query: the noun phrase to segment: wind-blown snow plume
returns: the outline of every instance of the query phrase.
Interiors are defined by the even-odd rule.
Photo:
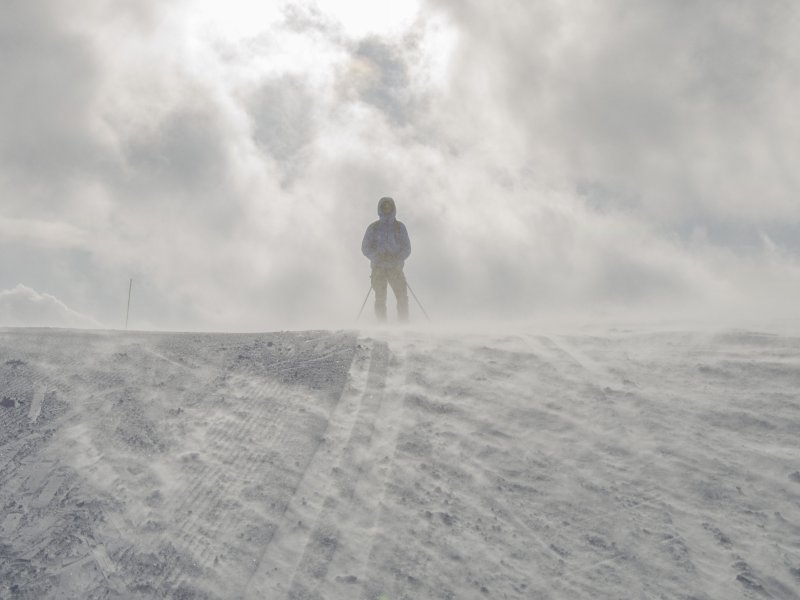
[[[98,328],[102,325],[93,318],[79,313],[71,309],[57,298],[47,293],[40,293],[22,284],[19,284],[12,289],[0,291],[0,326],[11,327],[54,327],[77,328]]]

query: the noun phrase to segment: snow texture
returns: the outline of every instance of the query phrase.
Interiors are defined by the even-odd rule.
[[[709,333],[615,333],[593,336],[319,332],[258,334],[160,334],[4,329],[0,339],[0,598],[475,599],[674,599],[800,598],[800,337],[743,332]]]

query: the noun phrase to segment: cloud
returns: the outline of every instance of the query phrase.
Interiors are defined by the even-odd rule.
[[[381,110],[392,123],[399,125],[405,125],[410,121],[413,98],[409,73],[401,49],[377,37],[370,37],[360,41],[355,48],[352,61],[347,74],[348,81],[355,89],[360,100]]]
[[[0,291],[0,326],[9,327],[51,327],[74,328],[96,328],[101,327],[100,323],[90,317],[79,313],[71,309],[54,296],[44,293],[40,293],[22,284],[18,284],[15,288]]]
[[[91,133],[91,116],[94,105],[96,85],[100,76],[98,61],[89,42],[82,36],[61,29],[57,23],[60,16],[57,3],[32,3],[13,0],[4,7],[3,21],[0,25],[0,38],[3,42],[3,51],[0,55],[0,78],[4,91],[0,99],[0,158],[5,176],[19,182],[32,192],[25,198],[11,196],[6,201],[13,203],[44,202],[42,188],[65,184],[67,179],[94,167],[102,154]]]
[[[33,219],[16,219],[0,217],[0,236],[6,243],[13,242],[21,242],[56,248],[85,247],[89,245],[85,232],[78,227],[59,221],[48,221]]]
[[[431,4],[445,10],[462,31],[453,78],[455,87],[469,98],[453,107],[500,117],[502,126],[481,129],[488,137],[508,135],[502,121],[512,119],[523,150],[515,154],[516,162],[535,170],[561,174],[566,181],[588,191],[592,201],[608,209],[638,210],[650,219],[672,224],[697,221],[720,213],[757,223],[774,223],[794,216],[800,179],[789,166],[800,153],[800,136],[791,114],[792,99],[800,90],[797,37],[793,33],[800,11],[795,3],[694,3],[614,1],[588,5],[580,2],[547,2],[511,5],[500,11],[488,6],[432,0]]]
[[[268,80],[260,84],[248,97],[246,106],[253,125],[252,137],[257,147],[270,154],[283,168],[290,175],[300,168],[296,163],[301,160],[301,153],[316,137],[315,111],[316,107],[312,91],[298,76],[284,75],[272,80]]]
[[[1,26],[0,80],[6,93],[0,103],[0,195],[3,199],[0,290],[25,281],[109,322],[118,322],[129,277],[134,279],[133,322],[140,328],[249,330],[350,324],[365,292],[369,266],[358,250],[380,196],[392,195],[412,237],[413,253],[405,268],[410,282],[433,316],[467,318],[540,315],[569,308],[578,314],[608,311],[712,310],[734,297],[751,310],[775,305],[773,290],[789,307],[798,290],[797,162],[800,144],[791,101],[800,89],[797,46],[790,24],[799,11],[793,4],[636,2],[620,0],[594,5],[576,1],[509,4],[501,8],[470,2],[428,0],[403,30],[378,28],[328,4],[290,3],[262,23],[247,17],[244,1],[225,8],[230,23],[215,30],[214,2],[126,3],[121,13],[105,0],[91,0],[85,12],[69,13],[56,2],[28,3],[13,1]]]

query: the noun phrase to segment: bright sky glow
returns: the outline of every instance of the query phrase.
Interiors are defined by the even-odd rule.
[[[358,0],[326,0],[322,9],[324,13],[329,15],[341,24],[346,34],[356,37],[372,34],[391,34],[401,32],[411,24],[419,10],[419,2],[415,0],[410,0],[390,2],[365,2]]]
[[[271,25],[280,20],[285,3],[272,1],[262,2],[254,2],[247,0],[229,0],[222,2],[215,0],[195,0],[195,7],[192,13],[191,20],[197,24],[202,31],[225,40],[232,41],[255,36],[268,29]]]
[[[192,19],[199,24],[204,31],[229,41],[257,36],[270,28],[273,24],[281,19],[286,8],[298,3],[285,1],[253,2],[249,0],[229,0],[225,2],[214,0],[195,0],[193,15]],[[389,35],[404,31],[415,19],[420,7],[418,0],[407,0],[402,2],[380,3],[372,3],[355,0],[326,0],[322,6],[307,2],[306,6],[331,20],[342,28],[345,35],[352,37],[361,37],[372,34]]]
[[[230,0],[224,3],[213,0],[193,0],[190,10],[180,16],[178,27],[186,34],[183,63],[199,78],[232,88],[242,83],[256,83],[263,78],[291,74],[301,76],[311,85],[322,86],[331,84],[330,78],[335,72],[335,66],[348,58],[343,40],[358,40],[371,35],[397,38],[412,27],[418,16],[421,4],[416,0],[381,5],[347,0],[326,0],[323,5],[312,2],[300,3],[283,0],[255,3],[248,0]],[[453,40],[443,23],[437,22],[427,28],[424,44],[430,74],[442,81],[441,73],[446,67]],[[296,32],[281,26],[292,12],[306,16],[327,29],[328,36],[309,35],[301,30]]]

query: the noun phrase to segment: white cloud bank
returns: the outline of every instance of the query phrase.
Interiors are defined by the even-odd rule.
[[[15,288],[0,291],[0,326],[7,327],[47,327],[70,328],[98,328],[102,325],[92,318],[72,310],[57,298],[47,293],[40,293],[22,284],[18,284]]]
[[[800,42],[794,32],[800,6],[792,2],[607,2],[547,1],[503,6],[434,0],[408,6],[394,22],[357,20],[352,3],[278,2],[252,13],[245,2],[114,3],[91,0],[68,14],[60,2],[11,0],[0,26],[0,83],[5,91],[0,100],[0,290],[25,280],[110,323],[121,321],[129,276],[134,278],[132,326],[147,328],[251,330],[323,325],[350,325],[368,285],[368,266],[358,248],[380,196],[394,195],[414,249],[406,267],[410,282],[431,313],[442,318],[531,317],[567,310],[577,314],[790,314],[800,302],[800,182],[791,166],[800,163],[800,137],[792,101],[800,95]]]

